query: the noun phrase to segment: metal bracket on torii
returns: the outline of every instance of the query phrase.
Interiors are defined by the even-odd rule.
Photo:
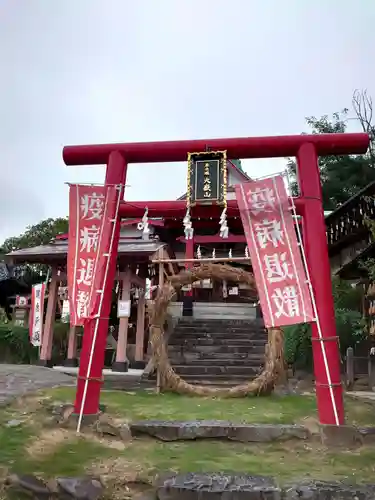
[[[304,245],[322,331],[322,335],[318,335],[316,324],[312,324],[312,339],[321,338],[320,342],[312,342],[313,349],[319,419],[322,424],[344,424],[344,413],[341,382],[338,343],[326,338],[335,336],[336,332],[331,285],[330,266],[327,248],[325,223],[321,199],[321,188],[318,164],[318,156],[357,154],[366,153],[369,143],[369,134],[332,134],[220,139],[185,141],[68,146],[63,148],[63,157],[66,165],[106,165],[106,184],[126,184],[127,165],[131,163],[174,162],[183,162],[187,160],[188,153],[194,151],[205,151],[208,147],[213,150],[226,150],[228,159],[235,159],[284,157],[297,157],[298,180],[301,197],[294,200],[297,211],[303,218]],[[118,211],[119,217],[139,218],[144,216],[146,205],[148,217],[183,217],[186,212],[186,202],[182,200],[161,202],[121,202]],[[87,377],[87,367],[88,353],[91,349],[90,325],[86,326],[83,341],[75,407],[82,403],[83,386],[84,380],[80,377]],[[108,322],[104,320],[100,322],[92,372],[89,376],[99,378],[102,373],[104,354],[103,348],[107,334]],[[99,410],[100,384],[88,385],[84,415],[91,415]],[[110,306],[117,255],[117,244],[110,258],[110,270],[104,292],[105,310]],[[322,344],[325,344],[327,362],[330,368],[330,385],[335,387],[335,416],[329,401],[327,380],[322,362]],[[197,207],[192,207],[191,216],[220,217],[221,207]],[[227,200],[227,217],[239,215],[236,200]],[[117,223],[115,237],[118,242],[120,227]]]

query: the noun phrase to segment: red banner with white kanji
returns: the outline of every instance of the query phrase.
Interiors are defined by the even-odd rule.
[[[236,195],[258,291],[265,325],[267,327],[282,326],[314,321],[314,317],[311,297],[301,253],[299,247],[286,189],[281,175],[256,181],[252,181],[236,186]]]
[[[119,191],[116,186],[99,186],[71,185],[69,199],[69,218],[68,263],[68,290],[70,306],[70,325],[75,326],[83,325],[86,319],[98,313],[99,298],[106,277],[107,261],[111,248],[113,238],[114,222],[117,216]]]
[[[118,250],[114,248],[114,244],[118,246],[118,240],[114,238],[115,225],[118,218],[119,203],[121,195],[120,186],[112,186],[106,187],[105,207],[98,247],[96,265],[93,277],[90,300],[90,316],[101,315],[101,301],[103,297],[103,291],[107,281],[108,269],[108,261],[110,254],[114,251]]]
[[[45,283],[40,283],[42,284],[33,285],[32,289],[31,300],[31,307],[29,321],[29,331],[30,341],[33,346],[41,346],[42,341],[43,329],[44,309],[44,305],[46,285]]]

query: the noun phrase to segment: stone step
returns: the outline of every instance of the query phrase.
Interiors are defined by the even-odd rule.
[[[264,363],[264,355],[250,355],[244,358],[236,356],[232,358],[224,357],[211,357],[201,358],[197,356],[188,354],[184,356],[174,356],[173,358],[169,358],[172,365],[186,365],[205,366],[209,365],[216,366],[258,366]]]
[[[206,375],[202,376],[192,375],[181,375],[181,378],[187,382],[193,385],[199,385],[211,387],[228,387],[228,388],[243,384],[250,381],[255,379],[257,375],[253,376],[249,376],[231,375],[225,374],[227,375]],[[154,373],[150,376],[150,380],[156,381],[156,374]]]
[[[201,353],[203,356],[208,355],[214,357],[218,353],[225,353],[228,358],[233,355],[244,354],[264,354],[265,350],[265,344],[253,345],[246,344],[242,345],[231,344],[209,345],[194,345],[184,346],[176,344],[174,345],[168,345],[168,352],[171,357],[174,353],[178,353],[184,356],[184,353]]]
[[[169,340],[169,345],[182,345],[182,342],[185,346],[189,345],[196,346],[210,346],[214,345],[217,346],[221,345],[240,346],[263,346],[267,343],[266,339],[262,340],[245,338],[225,338],[221,337],[216,339],[217,338],[210,338],[206,337],[200,338],[199,337],[190,339],[172,336]]]
[[[225,366],[205,365],[207,366],[197,365],[173,365],[173,369],[174,369],[176,373],[184,377],[187,376],[193,376],[197,378],[208,375],[217,377],[221,375],[226,376],[242,376],[251,378],[257,375],[261,368],[261,366],[233,366],[231,365]]]
[[[176,332],[170,336],[169,342],[175,341],[184,342],[195,342],[201,340],[211,340],[214,342],[230,339],[229,340],[249,341],[257,343],[267,343],[267,338],[265,334],[254,335],[250,333],[245,333],[241,334],[235,333],[218,333],[214,334],[200,333],[184,335],[180,333]]]
[[[211,375],[207,374],[202,376],[192,375],[184,375],[182,378],[187,382],[191,384],[197,385],[216,386],[229,386],[229,387],[242,384],[248,381],[252,380],[257,376],[241,375],[227,375],[229,374],[221,375]]]
[[[221,319],[225,321],[227,320],[250,321],[256,318],[256,311],[243,311],[237,310],[239,311],[234,310],[230,311],[218,310],[203,311],[203,310],[199,311],[193,309],[194,318],[197,319],[209,321],[213,319]]]
[[[219,317],[213,319],[183,318],[179,320],[172,335],[169,340],[168,353],[170,361],[176,372],[184,379],[191,383],[213,386],[226,386],[230,387],[254,379],[261,370],[264,362],[264,354],[267,341],[267,333],[264,328],[263,320],[251,318],[247,320],[226,319]]]
[[[267,336],[267,331],[262,328],[253,328],[227,327],[220,325],[212,327],[202,327],[194,326],[196,327],[185,326],[181,327],[177,326],[173,329],[175,334],[179,333],[180,334],[190,336],[188,335],[205,334],[224,334],[229,335],[233,334],[252,335],[263,335]]]
[[[218,326],[222,325],[226,327],[236,327],[240,328],[263,327],[264,329],[264,324],[263,320],[259,319],[251,319],[247,320],[235,319],[200,319],[188,317],[179,320],[177,324],[179,326],[190,326],[209,327]]]
[[[211,334],[259,334],[266,335],[265,329],[252,327],[253,328],[231,327],[226,328],[221,325],[215,325],[214,327],[182,326],[177,326],[174,330],[174,332],[178,332],[185,335],[192,335],[200,333]]]

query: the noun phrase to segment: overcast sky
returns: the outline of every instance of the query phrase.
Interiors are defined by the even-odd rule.
[[[0,103],[0,163],[1,183],[0,206],[0,243],[7,236],[20,234],[27,225],[48,217],[68,214],[68,190],[65,182],[104,182],[104,167],[65,167],[62,161],[62,145],[116,142],[291,134],[306,130],[304,116],[328,114],[350,105],[352,91],[357,88],[366,88],[375,98],[375,2],[370,0],[30,0],[0,0],[0,52],[1,56]],[[185,191],[186,165],[182,164],[131,165],[125,197],[131,200],[174,199]],[[268,159],[246,162],[246,171],[254,177],[280,171],[286,162]]]

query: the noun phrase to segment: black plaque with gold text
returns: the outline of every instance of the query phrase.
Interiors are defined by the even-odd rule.
[[[214,204],[224,205],[226,200],[227,186],[226,152],[222,151],[215,152],[211,152],[193,153],[189,153],[188,158],[188,182],[187,201],[189,206],[193,206],[198,203],[201,204]]]

